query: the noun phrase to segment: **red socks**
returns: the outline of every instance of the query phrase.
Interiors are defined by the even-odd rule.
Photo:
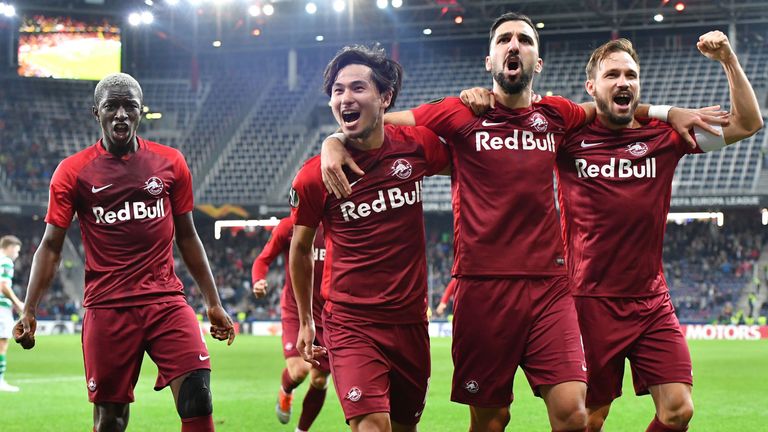
[[[214,432],[214,425],[212,415],[204,416],[189,418],[181,418],[182,425],[181,432]]]
[[[296,382],[292,380],[289,373],[287,368],[284,368],[282,375],[281,382],[283,390],[286,394],[290,394],[301,382]]]
[[[303,402],[302,412],[298,424],[298,429],[304,431],[308,431],[310,427],[319,414],[325,400],[327,389],[318,389],[309,384],[309,388]]]
[[[645,432],[683,432],[688,430],[687,426],[683,429],[679,429],[668,426],[659,421],[658,417],[654,417],[653,421],[651,422]]]

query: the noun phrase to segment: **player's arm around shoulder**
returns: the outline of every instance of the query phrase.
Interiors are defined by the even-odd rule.
[[[206,304],[208,317],[211,323],[210,335],[218,340],[227,340],[229,346],[234,341],[235,335],[234,326],[231,319],[222,306],[209,265],[205,251],[194,226],[192,211],[174,216],[176,243],[182,258],[198,286]]]
[[[702,35],[697,43],[697,48],[707,58],[720,62],[726,74],[729,84],[731,108],[730,123],[723,127],[723,137],[727,145],[749,137],[758,132],[763,126],[763,121],[756,95],[752,86],[742,68],[736,55],[731,46],[727,36],[719,31],[712,31]]]

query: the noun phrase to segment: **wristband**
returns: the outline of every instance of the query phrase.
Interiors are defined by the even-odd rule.
[[[648,116],[651,118],[657,119],[662,121],[667,122],[668,114],[673,107],[669,105],[650,105],[648,112]]]

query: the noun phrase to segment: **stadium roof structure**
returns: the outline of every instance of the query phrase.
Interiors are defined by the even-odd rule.
[[[731,23],[748,24],[768,24],[768,1],[744,0],[531,0],[516,2],[504,0],[24,0],[3,0],[15,4],[20,13],[39,11],[55,14],[106,14],[126,21],[130,12],[150,11],[155,15],[154,31],[190,34],[191,25],[195,24],[194,34],[205,40],[215,39],[236,42],[227,46],[249,44],[256,40],[260,43],[297,44],[314,42],[320,34],[326,42],[344,39],[415,41],[426,38],[433,40],[476,39],[487,37],[488,27],[494,18],[507,11],[515,10],[529,15],[540,28],[542,34],[569,34],[713,26],[726,27]],[[261,10],[269,3],[274,12],[267,17]],[[311,14],[305,9],[309,2],[314,2],[316,11]],[[344,10],[337,12],[332,6],[337,2],[344,3]],[[398,2],[403,3],[399,8],[392,7]]]

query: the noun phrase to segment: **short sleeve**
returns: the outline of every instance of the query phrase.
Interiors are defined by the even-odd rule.
[[[319,157],[315,157],[303,166],[294,179],[290,193],[289,200],[291,207],[291,213],[294,224],[312,228],[316,228],[322,220],[327,192],[322,183],[319,162]]]
[[[77,177],[76,173],[70,168],[66,159],[59,164],[52,177],[49,189],[49,200],[47,213],[45,219],[46,223],[56,226],[63,229],[68,229],[74,215],[74,199]]]
[[[542,102],[545,102],[555,107],[561,115],[562,120],[563,119],[566,132],[574,131],[584,126],[586,119],[586,113],[584,108],[568,99],[558,96],[552,96],[542,99]]]
[[[449,138],[456,134],[461,128],[476,119],[471,110],[463,104],[459,98],[453,97],[449,97],[436,100],[422,105],[412,110],[414,117],[417,126],[425,126],[440,136]]]
[[[424,150],[427,167],[427,171],[425,175],[429,176],[434,175],[444,170],[450,162],[450,153],[448,148],[444,141],[433,132],[425,127],[415,127],[414,131],[420,144],[421,144]]]
[[[185,214],[193,210],[194,206],[194,202],[192,188],[192,179],[190,171],[182,154],[177,152],[174,161],[174,169],[175,179],[173,188],[170,192],[170,197],[173,214],[178,215]]]

